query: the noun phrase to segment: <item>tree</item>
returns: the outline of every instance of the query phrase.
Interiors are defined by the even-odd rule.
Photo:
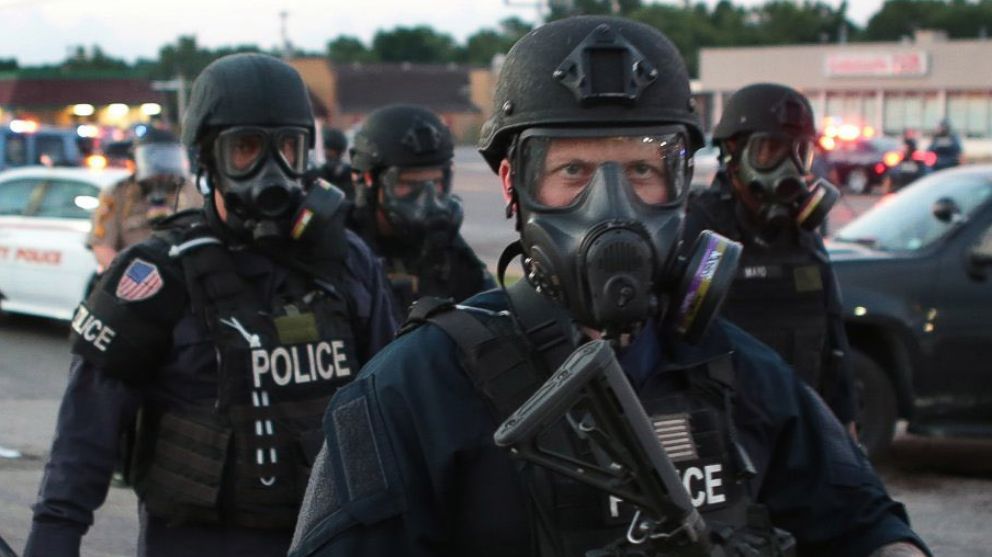
[[[627,16],[641,8],[642,4],[641,0],[549,0],[550,14],[548,20],[554,20],[578,14],[591,15],[614,15]]]
[[[450,35],[439,33],[429,26],[422,25],[414,27],[406,27],[400,26],[388,31],[378,31],[375,35],[372,42],[372,51],[378,60],[385,62],[443,63],[456,60],[459,54],[456,44]]]
[[[496,54],[505,54],[517,40],[532,29],[531,25],[515,17],[511,17],[501,21],[499,30],[488,28],[481,29],[469,37],[466,42],[464,60],[469,63],[479,65],[488,65]]]
[[[878,12],[870,18],[863,37],[868,40],[882,40],[893,41],[912,34],[916,29],[933,29],[945,31],[951,38],[964,38],[975,37],[992,32],[992,0],[980,0],[976,2],[961,0],[944,1],[938,0],[887,0]]]
[[[346,35],[342,35],[327,43],[327,55],[330,60],[336,63],[365,63],[375,61],[374,53],[367,48],[357,37]]]
[[[194,79],[205,67],[218,58],[230,54],[241,52],[262,52],[256,45],[242,45],[221,47],[215,50],[200,47],[197,43],[196,37],[191,35],[179,36],[175,44],[165,45],[160,49],[158,63],[151,73],[151,77],[161,79],[168,79],[181,76],[189,80]]]
[[[842,3],[838,10],[819,1],[813,2],[805,1],[801,4],[786,0],[773,0],[753,9],[760,22],[762,42],[766,44],[785,44],[835,41],[842,26],[853,26],[846,19],[846,3]]]
[[[126,61],[108,56],[102,50],[98,45],[93,45],[88,52],[83,46],[76,46],[73,54],[62,63],[62,69],[69,71],[88,71],[95,70],[99,71],[112,70],[126,70],[130,68]]]
[[[735,6],[727,0],[722,0],[710,12],[702,2],[690,7],[656,4],[648,5],[631,13],[629,17],[658,28],[670,38],[683,55],[691,76],[698,76],[698,54],[700,48],[718,46],[741,46],[777,44],[810,43],[836,39],[842,27],[853,28],[853,24],[846,19],[846,3],[836,9],[820,1],[805,0],[801,3],[787,0],[772,0],[762,5],[747,9]]]

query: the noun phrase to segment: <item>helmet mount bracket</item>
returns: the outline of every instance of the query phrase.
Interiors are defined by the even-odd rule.
[[[657,79],[659,73],[643,54],[621,34],[604,23],[596,27],[559,65],[553,72],[552,77],[573,93],[580,105],[598,103],[634,103],[647,87]]]

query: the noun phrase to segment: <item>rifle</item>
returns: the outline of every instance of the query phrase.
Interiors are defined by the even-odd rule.
[[[712,531],[695,508],[674,466],[654,432],[649,419],[607,341],[588,342],[573,352],[551,377],[497,429],[494,439],[497,446],[507,448],[513,456],[539,465],[617,497],[634,506],[636,510],[624,536],[605,547],[587,552],[585,557],[633,556],[721,557],[735,555],[753,555],[757,557],[788,557],[794,555],[794,541],[787,533],[773,529],[765,514],[749,509],[748,526],[731,531],[726,528]],[[578,437],[589,443],[596,458],[593,462],[554,452],[538,445],[538,436],[563,418]]]

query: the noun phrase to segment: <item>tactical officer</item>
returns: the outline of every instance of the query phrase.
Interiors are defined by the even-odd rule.
[[[935,171],[956,166],[961,164],[962,148],[958,134],[953,131],[950,120],[944,117],[939,123],[935,134],[928,149],[935,154],[936,159],[932,169]]]
[[[194,81],[182,141],[196,150],[205,209],[177,213],[153,237],[122,252],[72,320],[74,360],[25,553],[29,556],[78,555],[80,541],[104,499],[117,455],[120,432],[138,420],[140,433],[133,456],[133,481],[140,503],[139,555],[285,555],[312,459],[321,444],[319,422],[331,394],[355,377],[361,364],[392,337],[394,325],[380,266],[364,244],[343,227],[342,192],[320,181],[303,194],[301,181],[313,135],[313,120],[305,86],[296,71],[276,58],[255,54],[237,54],[216,60]]]
[[[354,201],[355,192],[351,174],[352,170],[349,164],[343,160],[343,155],[347,152],[348,144],[347,138],[341,130],[334,128],[327,128],[322,131],[323,148],[325,159],[324,164],[307,172],[307,179],[321,178],[342,190],[345,194],[348,201]]]
[[[739,271],[721,314],[778,352],[809,385],[820,392],[841,423],[850,424],[854,419],[852,379],[845,357],[849,350],[843,323],[838,287],[818,230],[838,195],[835,188],[823,179],[814,180],[811,174],[816,134],[813,113],[807,98],[784,85],[762,83],[744,87],[731,96],[712,135],[720,149],[722,165],[711,188],[694,192],[689,201],[686,231],[691,235],[707,228],[741,243],[744,247]]]
[[[101,194],[99,207],[94,213],[91,231],[88,243],[92,250],[101,270],[108,268],[114,257],[125,248],[146,239],[151,235],[153,225],[175,211],[177,207],[192,208],[203,204],[190,179],[190,166],[186,152],[176,137],[167,131],[151,128],[137,142],[134,152],[134,175]]]
[[[411,303],[421,296],[447,297],[459,301],[496,285],[483,264],[459,234],[463,213],[461,200],[452,194],[452,161],[454,150],[450,131],[433,112],[419,106],[396,104],[381,108],[371,113],[356,136],[350,159],[359,184],[353,226],[381,259],[392,287],[394,306],[399,321],[403,320]]]
[[[684,239],[682,225],[692,152],[703,144],[684,64],[673,44],[654,28],[617,17],[579,17],[550,22],[522,38],[508,53],[495,92],[495,112],[484,127],[479,149],[501,181],[517,219],[526,278],[503,291],[486,292],[456,307],[434,301],[418,301],[402,335],[365,367],[359,379],[336,392],[325,418],[326,447],[314,467],[290,556],[320,555],[622,555],[613,550],[587,554],[620,538],[637,538],[621,504],[571,477],[520,464],[494,444],[493,431],[580,342],[593,337],[609,338],[618,348],[623,366],[703,517],[733,523],[761,503],[775,525],[792,533],[803,555],[923,555],[923,544],[908,526],[903,507],[890,499],[864,457],[818,398],[771,351],[737,328],[720,320],[707,327],[735,271],[740,246],[710,232]],[[557,421],[546,437],[556,455],[586,455],[585,441],[598,433],[577,419]],[[688,258],[676,257],[683,239],[696,246]],[[649,543],[639,555],[652,555]]]

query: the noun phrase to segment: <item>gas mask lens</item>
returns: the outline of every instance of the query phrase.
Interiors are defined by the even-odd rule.
[[[613,166],[621,177],[620,184],[632,197],[649,206],[663,206],[680,200],[686,182],[685,172],[688,153],[684,136],[680,129],[615,131],[609,135],[585,133],[581,130],[533,129],[522,136],[520,157],[523,169],[523,182],[521,189],[534,205],[546,208],[563,208],[573,205],[588,188],[598,170],[607,165]]]
[[[306,150],[310,133],[305,128],[291,127],[273,128],[240,126],[227,129],[218,135],[217,143],[222,171],[232,179],[245,178],[258,170],[267,156],[274,156],[287,173],[293,176],[299,176],[304,173],[306,164]]]
[[[390,167],[383,175],[382,180],[385,196],[390,199],[401,202],[412,202],[423,197],[424,193],[430,193],[434,199],[444,199],[450,194],[450,167],[437,167],[411,168]]]
[[[750,165],[757,171],[770,171],[781,165],[789,157],[803,174],[810,172],[813,156],[813,143],[811,139],[800,138],[779,134],[755,133],[749,137],[747,148]]]

